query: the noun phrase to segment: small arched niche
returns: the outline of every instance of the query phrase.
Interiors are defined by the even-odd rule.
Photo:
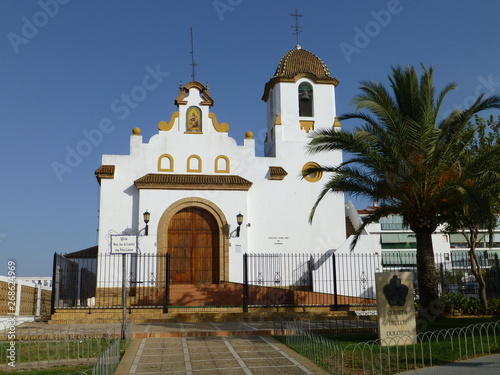
[[[201,172],[202,170],[202,159],[197,155],[192,155],[188,157],[187,162],[187,172]]]
[[[158,162],[158,171],[161,172],[173,172],[174,170],[174,160],[172,156],[168,154],[164,154],[159,157]]]
[[[228,157],[224,155],[219,155],[215,160],[215,173],[230,173],[230,162]]]

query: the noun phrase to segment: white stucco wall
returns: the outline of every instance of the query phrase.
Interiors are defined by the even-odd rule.
[[[306,77],[294,82],[280,82],[274,85],[270,92],[267,117],[268,139],[265,146],[265,157],[256,156],[254,139],[247,139],[238,142],[216,127],[210,115],[210,106],[202,103],[206,99],[198,86],[190,86],[186,96],[179,101],[179,114],[169,131],[161,130],[147,141],[140,135],[130,136],[130,155],[103,155],[102,164],[115,166],[114,178],[101,180],[99,231],[99,253],[104,254],[110,251],[109,238],[111,234],[138,233],[141,253],[157,253],[159,220],[164,212],[176,202],[188,198],[204,198],[224,213],[231,231],[236,230],[236,215],[241,212],[244,216],[240,237],[231,236],[229,240],[229,281],[242,281],[242,253],[321,253],[339,248],[346,239],[343,194],[328,194],[319,205],[313,223],[309,224],[309,214],[326,180],[326,175],[316,182],[308,182],[300,176],[305,163],[315,162],[321,165],[338,165],[342,160],[341,151],[319,155],[307,155],[306,148],[310,133],[300,127],[300,120],[314,121],[314,128],[332,127],[335,119],[335,84],[317,84]],[[239,176],[253,183],[248,191],[148,189],[139,189],[134,185],[134,181],[150,173],[189,175],[224,175]],[[298,86],[305,80],[314,87],[314,117],[298,118]],[[200,107],[202,131],[198,133],[188,132],[186,126],[186,113],[191,106]],[[170,155],[173,161],[173,170],[169,172],[158,171],[158,158],[164,154]],[[215,172],[215,159],[222,154],[230,161],[230,171],[226,173]],[[187,160],[194,154],[202,160],[202,172],[188,172]],[[289,174],[282,180],[271,180],[269,174],[269,167],[281,167]],[[144,236],[143,214],[147,209],[151,214],[148,236]],[[282,125],[275,125],[276,115],[281,116]],[[99,270],[100,278],[105,278],[109,271]],[[118,278],[121,271],[117,271],[113,278]]]

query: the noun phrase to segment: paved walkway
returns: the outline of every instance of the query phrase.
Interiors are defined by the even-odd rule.
[[[500,354],[495,354],[463,361],[456,362],[440,366],[432,367],[401,373],[405,375],[471,375],[475,374],[488,375],[500,375]]]
[[[152,375],[161,374],[192,375],[201,374],[205,375],[220,374],[291,374],[312,374],[327,375],[324,371],[270,336],[275,333],[273,322],[263,320],[255,322],[210,322],[188,323],[153,323],[132,325],[132,341],[114,375],[137,374]],[[500,353],[474,359],[406,372],[405,375],[469,375],[473,374],[500,375]],[[19,337],[28,336],[62,336],[97,330],[109,329],[110,325],[100,324],[59,324],[26,323],[16,328]],[[304,325],[310,328],[368,328],[374,323],[367,321],[341,321],[323,326],[317,321],[303,321]],[[109,332],[113,334],[120,334],[120,325],[116,324]]]
[[[256,336],[219,336],[197,337],[169,337],[134,339],[128,349],[117,370],[114,375],[137,374],[146,374],[150,375],[163,374],[185,374],[190,375],[201,374],[205,375],[220,374],[250,375],[299,374],[329,374],[288,348],[273,337]]]

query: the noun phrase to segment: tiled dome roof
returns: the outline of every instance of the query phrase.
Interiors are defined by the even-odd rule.
[[[312,53],[302,49],[299,45],[296,48],[288,52],[284,55],[279,63],[273,78],[292,78],[301,73],[309,73],[318,78],[319,79],[333,79],[326,65],[322,60]]]
[[[268,100],[270,91],[275,84],[279,82],[295,82],[302,77],[306,77],[319,84],[332,84],[336,87],[339,82],[336,78],[332,77],[326,65],[322,60],[312,53],[302,49],[298,44],[296,48],[288,52],[282,57],[272,78],[266,83],[262,100],[267,101]]]

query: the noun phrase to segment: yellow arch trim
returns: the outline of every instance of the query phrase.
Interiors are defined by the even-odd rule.
[[[224,155],[219,155],[215,160],[215,165],[214,167],[215,173],[230,173],[230,161],[228,157]],[[226,164],[226,168],[224,169],[220,169],[219,166],[219,160],[222,160],[220,159],[225,160]]]
[[[202,172],[202,160],[200,156],[192,154],[194,155],[189,156],[187,160],[187,172]],[[198,168],[191,168],[190,165],[192,163],[190,163],[192,159],[194,159],[198,160]]]
[[[174,160],[172,156],[168,154],[163,154],[159,157],[158,162],[158,171],[161,172],[173,172],[174,170]],[[162,168],[162,160],[165,158],[169,159],[170,163],[170,167],[168,168]]]

